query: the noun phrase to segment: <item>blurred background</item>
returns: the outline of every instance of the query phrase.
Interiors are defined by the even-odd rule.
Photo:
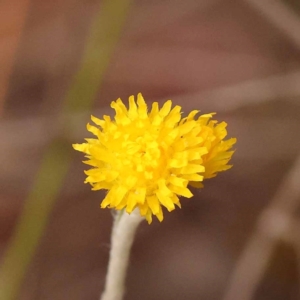
[[[133,248],[127,283],[126,300],[180,299],[195,300],[264,300],[300,299],[300,158],[300,6],[298,0],[172,0],[122,0],[101,1],[89,0],[41,1],[37,0],[5,0],[0,2],[0,140],[0,240],[2,300],[65,300],[98,299],[103,288],[108,259],[112,217],[110,211],[98,209],[104,193],[92,191],[84,182],[82,155],[72,150],[71,145],[88,136],[84,128],[92,113],[99,117],[112,112],[109,107],[110,102],[120,97],[126,102],[128,96],[142,92],[147,102],[171,100],[183,107],[184,112],[199,108],[203,113],[217,112],[217,119],[227,121],[229,137],[237,137],[236,152],[233,157],[234,168],[206,182],[203,190],[193,190],[193,199],[182,199],[182,208],[166,214],[162,224],[155,220],[150,227],[145,221],[139,228]]]

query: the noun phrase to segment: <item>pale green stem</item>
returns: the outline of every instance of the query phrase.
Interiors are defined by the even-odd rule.
[[[17,298],[28,266],[34,256],[37,246],[47,224],[51,211],[62,185],[72,157],[71,143],[67,142],[67,138],[63,136],[63,139],[56,139],[52,141],[45,154],[30,193],[25,201],[22,214],[16,226],[15,232],[4,255],[0,273],[0,300],[13,300]],[[62,121],[62,128],[61,132],[67,133],[71,126],[65,116],[69,113],[75,110],[90,110],[96,94],[102,81],[125,20],[131,0],[104,0],[95,16],[95,20],[91,26],[90,33],[87,40],[82,62],[64,101],[62,114],[60,118]]]
[[[129,262],[130,252],[133,243],[136,230],[141,221],[145,219],[140,216],[139,211],[135,210],[130,215],[125,212],[120,216],[117,215],[115,218],[111,238],[111,246],[109,262],[104,291],[100,299],[101,300],[122,300],[124,295],[125,287],[125,280]]]

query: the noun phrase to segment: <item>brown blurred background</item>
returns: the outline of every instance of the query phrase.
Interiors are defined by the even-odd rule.
[[[300,204],[300,146],[300,1],[258,0],[166,0],[154,1],[136,0],[131,3],[117,43],[98,89],[92,112],[99,117],[109,112],[109,103],[120,96],[126,103],[128,96],[142,92],[147,102],[171,100],[183,106],[183,110],[200,109],[203,113],[216,111],[218,120],[225,120],[228,124],[229,137],[238,137],[232,169],[207,182],[203,190],[193,190],[195,197],[182,201],[182,209],[166,214],[163,223],[156,221],[149,227],[145,222],[139,228],[133,249],[129,271],[126,300],[183,299],[269,300],[300,299],[300,224],[298,219]],[[86,138],[85,125],[89,120],[90,111],[77,110],[71,113],[72,123],[67,134],[61,128],[57,116],[61,113],[63,100],[80,65],[92,20],[102,7],[98,0],[41,1],[37,0],[5,0],[0,2],[0,117],[0,253],[4,258],[27,198],[49,145],[58,138],[71,149],[71,144]],[[103,287],[108,259],[110,234],[112,219],[110,211],[98,209],[104,193],[90,191],[90,187],[83,184],[85,167],[81,162],[83,156],[71,150],[72,159],[55,200],[54,205],[17,299],[24,300],[66,300],[97,299]],[[43,208],[43,196],[39,204]],[[110,22],[119,21],[111,17]]]

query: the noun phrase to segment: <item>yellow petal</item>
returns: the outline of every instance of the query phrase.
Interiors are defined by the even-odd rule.
[[[111,205],[115,207],[117,207],[121,202],[125,196],[128,191],[128,189],[126,187],[122,186],[116,186],[108,193],[112,194],[110,196]]]
[[[129,106],[128,115],[131,120],[132,120],[136,119],[138,115],[137,110],[137,106],[134,100],[134,96],[130,96],[129,99]]]
[[[173,194],[172,197],[172,201],[180,208],[181,208],[181,204],[179,200],[179,199],[176,194]]]
[[[174,176],[170,176],[169,181],[171,183],[176,186],[181,187],[186,187],[188,182],[186,179]]]
[[[178,195],[183,196],[187,198],[191,198],[193,195],[189,189],[187,188],[175,186],[173,185],[174,186],[170,186],[171,191],[177,194]]]
[[[97,125],[103,127],[105,123],[105,121],[95,117],[96,116],[91,115],[91,120]]]
[[[145,217],[149,225],[150,224],[152,223],[152,214],[150,210],[148,209],[147,213],[146,213]]]
[[[138,110],[139,117],[142,119],[146,119],[148,117],[147,112],[147,106],[141,93],[139,93],[137,98]]]
[[[164,118],[165,117],[169,114],[170,110],[171,110],[172,102],[171,100],[167,100],[169,101],[165,102],[163,106],[159,112],[159,115]]]
[[[140,210],[141,215],[144,216],[147,214],[148,210],[148,206],[145,202],[144,204],[140,204],[138,205]]]
[[[148,196],[146,199],[147,203],[151,210],[154,215],[158,214],[160,209],[160,205],[158,200],[156,196],[152,195],[154,196]]]
[[[86,153],[89,153],[89,149],[90,147],[87,143],[83,143],[81,144],[74,144],[72,145],[75,150]]]
[[[87,130],[92,133],[96,136],[97,136],[100,130],[96,127],[91,125],[88,123],[87,124]]]
[[[184,178],[189,181],[203,181],[204,176],[203,175],[195,174],[188,174],[184,175]]]
[[[160,206],[159,211],[156,215],[157,219],[161,222],[162,222],[164,217],[163,216],[163,212],[161,207]]]
[[[160,203],[167,208],[168,211],[171,211],[175,209],[174,203],[173,203],[172,199],[168,196],[163,195],[159,190],[158,192],[157,190],[156,195]]]
[[[188,164],[187,166],[182,168],[181,171],[182,174],[191,174],[196,173],[203,172],[205,171],[205,167],[202,165]]]
[[[194,121],[189,121],[187,122],[186,122],[178,127],[180,135],[184,135],[188,133],[196,126],[196,122]]]
[[[152,105],[152,107],[151,111],[149,115],[149,119],[152,121],[154,117],[158,114],[159,110],[159,107],[158,102],[154,102]]]

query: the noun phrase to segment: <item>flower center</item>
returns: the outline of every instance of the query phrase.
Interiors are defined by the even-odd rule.
[[[125,182],[135,182],[133,187],[147,187],[148,191],[156,188],[156,181],[166,175],[168,171],[167,166],[167,158],[168,156],[164,149],[160,146],[159,135],[159,131],[149,132],[145,127],[137,131],[135,127],[135,131],[131,132],[132,134],[122,137],[120,141],[121,147],[121,151],[115,154],[116,159],[118,162],[115,166],[119,174],[119,179]],[[131,179],[127,179],[130,175]]]

